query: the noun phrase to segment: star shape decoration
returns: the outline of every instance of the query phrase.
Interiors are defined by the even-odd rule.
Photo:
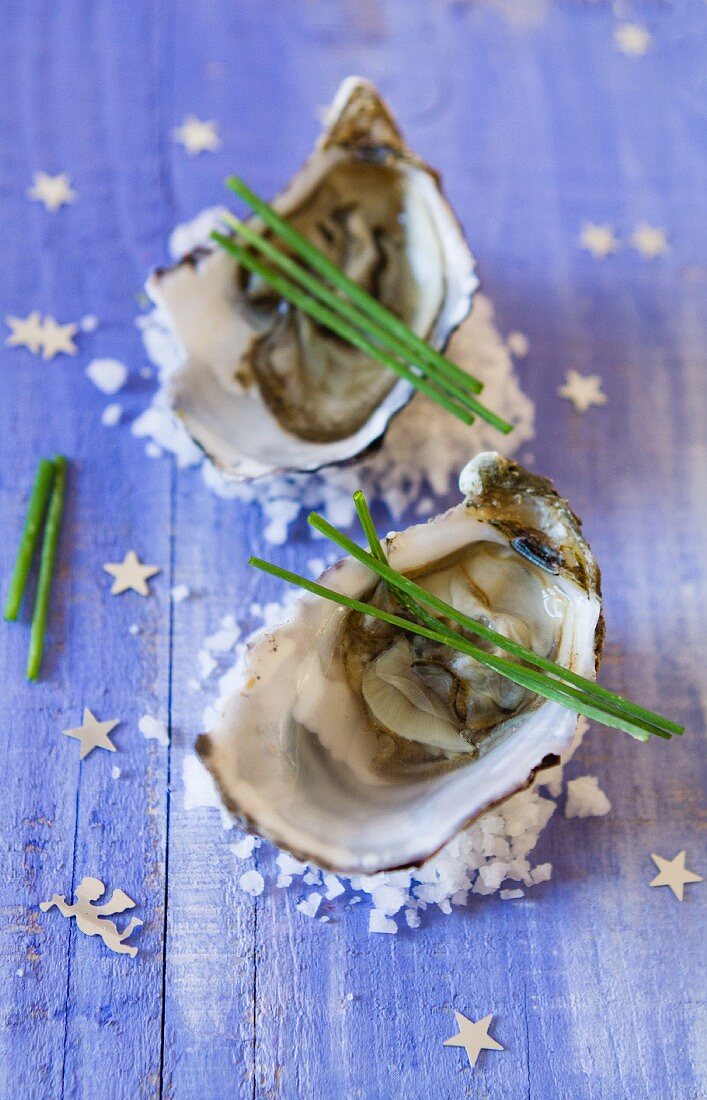
[[[651,852],[651,857],[659,872],[648,885],[651,887],[668,886],[679,901],[683,901],[684,888],[685,884],[704,881],[701,876],[685,868],[686,853],[684,849],[676,855],[672,861]]]
[[[646,259],[651,259],[663,255],[670,250],[667,238],[667,232],[664,228],[653,227],[642,221],[637,227],[631,237],[631,245]]]
[[[607,403],[608,398],[601,390],[602,380],[599,375],[590,375],[584,376],[571,368],[566,372],[564,384],[557,389],[558,395],[572,402],[576,412],[585,413],[592,406],[600,406]]]
[[[644,25],[633,23],[625,23],[615,29],[613,37],[618,50],[626,55],[635,56],[641,56],[646,54],[652,41],[650,33]]]
[[[43,358],[48,361],[52,359],[58,354],[63,353],[74,356],[77,352],[77,347],[74,338],[79,328],[75,323],[58,324],[53,317],[46,315],[43,324],[42,336]]]
[[[471,1021],[455,1010],[455,1017],[459,1030],[458,1034],[444,1041],[444,1045],[451,1046],[460,1046],[465,1048],[471,1066],[474,1067],[482,1049],[497,1050],[504,1050],[503,1046],[487,1033],[493,1017],[492,1013],[477,1022]]]
[[[111,590],[111,594],[116,595],[130,589],[143,596],[149,596],[150,590],[147,583],[148,579],[161,571],[160,567],[142,564],[134,551],[129,550],[121,563],[105,563],[103,569],[115,578]]]
[[[89,708],[84,707],[82,726],[68,729],[62,731],[66,736],[77,739],[81,742],[80,759],[84,759],[94,748],[102,748],[112,752],[118,751],[108,735],[119,723],[121,719],[115,719],[99,722]]]
[[[181,126],[174,128],[173,133],[174,140],[183,145],[188,154],[195,156],[205,151],[216,151],[221,145],[221,140],[219,136],[216,122],[203,120],[193,115],[188,115]]]
[[[620,244],[616,237],[612,226],[605,224],[595,224],[586,221],[582,227],[579,239],[580,246],[591,253],[596,259],[603,259],[619,250]]]
[[[34,310],[25,319],[14,316],[7,316],[5,320],[11,331],[5,342],[7,346],[20,346],[25,347],[36,355],[42,346],[43,336],[43,325],[39,311]]]
[[[62,205],[75,203],[78,194],[72,189],[69,174],[62,173],[52,176],[42,171],[33,173],[33,186],[27,190],[27,195],[33,200],[42,202],[48,211],[56,212]]]

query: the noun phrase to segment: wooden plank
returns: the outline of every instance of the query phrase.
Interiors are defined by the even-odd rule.
[[[162,959],[167,760],[165,748],[145,740],[136,725],[143,712],[167,714],[170,553],[170,468],[151,462],[125,428],[103,428],[99,417],[108,400],[82,374],[91,356],[117,357],[132,366],[129,383],[117,398],[125,407],[124,424],[143,405],[148,388],[137,372],[143,360],[132,318],[144,272],[170,219],[161,185],[153,53],[159,32],[157,20],[136,8],[128,17],[76,4],[47,12],[41,21],[30,6],[9,14],[3,70],[10,140],[5,144],[4,190],[12,194],[15,210],[3,217],[3,310],[21,314],[35,307],[67,322],[92,313],[100,320],[96,333],[79,334],[76,362],[62,356],[48,365],[20,350],[3,352],[2,453],[5,536],[2,541],[2,577],[7,576],[21,524],[24,502],[38,455],[63,450],[71,460],[67,509],[51,623],[49,651],[38,686],[23,683],[27,623],[2,630],[9,690],[2,703],[6,786],[13,798],[2,800],[3,836],[10,838],[12,857],[3,880],[4,989],[8,990],[1,1041],[0,1093],[29,1096],[153,1095],[160,1072]],[[55,911],[41,915],[36,905],[56,891],[69,897],[83,875],[94,875],[134,897],[145,926],[135,937],[141,953],[135,961],[108,953],[97,940],[81,936]],[[113,599],[102,563],[121,558],[129,547],[163,567],[149,602],[132,593]],[[79,724],[83,705],[102,718],[119,716],[115,756],[97,751],[79,764],[77,743],[61,736],[61,729]],[[76,205],[52,215],[24,196],[34,170],[69,171],[78,194]],[[113,764],[122,768],[119,780],[110,777]],[[135,638],[127,630],[133,622],[141,629]]]
[[[81,337],[79,358],[43,364],[8,348],[0,357],[0,502],[7,518],[0,544],[0,576],[9,571],[37,454],[62,448],[75,460],[45,679],[31,688],[22,682],[27,624],[1,630],[8,688],[0,708],[6,796],[0,805],[0,831],[10,853],[2,881],[0,1095],[29,1095],[351,1097],[422,1095],[509,1097],[699,1096],[707,1090],[698,1024],[704,1011],[701,887],[688,888],[682,907],[667,890],[649,890],[652,850],[670,857],[684,846],[699,872],[703,769],[697,738],[704,731],[706,466],[703,255],[695,228],[705,220],[704,155],[698,143],[701,5],[650,10],[651,49],[647,57],[625,58],[612,43],[618,18],[605,6],[370,0],[290,4],[191,5],[174,0],[155,7],[80,5],[8,11],[2,42],[0,171],[3,314],[38,307],[65,321],[95,312],[102,325]],[[186,809],[184,777],[206,700],[189,689],[201,640],[230,612],[246,632],[253,625],[250,603],[281,597],[281,590],[241,565],[249,552],[268,552],[258,507],[218,500],[204,489],[199,474],[148,461],[125,427],[107,430],[98,423],[105,400],[82,375],[89,357],[113,354],[131,366],[131,381],[119,398],[130,416],[148,400],[133,315],[144,272],[163,259],[170,226],[223,199],[222,177],[233,168],[270,193],[303,161],[319,127],[313,112],[351,71],[370,75],[390,98],[413,145],[439,168],[472,242],[502,330],[528,333],[531,351],[518,370],[537,407],[538,438],[522,454],[536,470],[552,475],[580,513],[604,570],[609,639],[603,681],[687,722],[683,743],[637,745],[621,734],[596,730],[570,766],[570,775],[596,774],[614,806],[608,818],[566,821],[560,804],[536,855],[554,862],[553,880],[519,903],[480,898],[448,917],[428,912],[424,930],[369,936],[365,907],[330,907],[325,925],[297,913],[298,892],[273,890],[274,854],[264,846],[247,865],[235,861],[216,809]],[[53,913],[37,915],[37,901],[100,873],[141,902],[137,960],[114,957]],[[131,545],[164,569],[150,601],[109,597],[100,565]],[[82,704],[122,717],[116,757],[95,753],[79,766],[75,746],[58,732],[78,720]],[[506,1053],[485,1053],[472,1072],[462,1051],[441,1047],[454,1030],[454,1008],[476,1018],[489,1012]],[[25,198],[32,172],[70,170],[80,202],[53,217]],[[602,375],[610,404],[579,417],[555,393],[567,367]],[[218,120],[224,147],[194,160],[172,143],[169,131],[189,113]],[[624,247],[602,263],[577,248],[584,220],[614,223]],[[669,228],[672,252],[649,264],[627,245],[640,220]],[[278,558],[300,569],[320,551],[300,525]],[[145,711],[170,719],[170,752],[136,730]],[[249,864],[263,869],[269,887],[253,900],[236,883]],[[169,611],[171,584],[186,583],[194,594]]]

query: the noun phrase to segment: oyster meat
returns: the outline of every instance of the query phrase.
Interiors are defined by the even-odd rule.
[[[157,271],[148,281],[147,292],[162,309],[183,354],[182,367],[169,382],[168,400],[191,436],[226,477],[244,481],[277,470],[311,470],[353,457],[383,434],[390,418],[412,397],[413,387],[291,306],[223,250],[201,248],[172,267]],[[376,89],[366,80],[351,77],[343,83],[329,113],[329,122],[309,160],[273,205],[341,269],[405,321],[419,335],[441,349],[469,311],[477,283],[473,259],[459,225],[442,192],[437,175],[410,150]]]
[[[459,652],[310,595],[302,595],[288,623],[259,634],[246,651],[238,689],[226,703],[216,728],[197,742],[198,751],[215,778],[225,804],[251,828],[301,857],[341,872],[373,872],[421,863],[481,812],[525,786],[543,764],[555,763],[571,742],[577,715],[558,704],[530,693]],[[594,677],[602,640],[599,572],[576,517],[551,484],[494,453],[484,453],[467,464],[459,480],[464,500],[446,513],[387,538],[386,551],[391,565],[469,616],[586,677]],[[321,582],[341,592],[405,614],[388,589],[363,565],[347,557],[326,571]]]

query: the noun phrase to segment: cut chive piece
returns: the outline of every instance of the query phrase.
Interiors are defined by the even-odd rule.
[[[36,680],[40,669],[45,638],[48,606],[59,532],[62,518],[67,461],[64,456],[60,455],[54,459],[55,477],[47,517],[41,555],[39,576],[31,627],[30,642],[26,674],[28,680]]]
[[[462,401],[468,403],[471,410],[482,416],[485,408],[471,396],[476,390],[472,385],[460,383],[456,377],[452,378],[422,362],[423,357],[415,355],[406,343],[390,333],[375,321],[359,313],[351,302],[327,286],[266,238],[232,215],[227,213],[223,217],[230,227],[250,245],[260,251],[279,268],[345,320],[355,323],[368,335],[376,339],[385,349],[393,352],[419,369],[427,376]]]
[[[378,561],[387,564],[387,558],[381,544],[365,497],[362,490],[358,490],[353,494],[353,498],[358,516],[370,547],[371,552]]]
[[[651,733],[666,739],[672,735],[664,730],[649,728],[639,721],[632,721],[622,714],[597,701],[586,692],[579,691],[553,678],[482,650],[455,632],[446,630],[441,623],[441,629],[436,631],[423,625],[385,611],[322,586],[315,582],[255,557],[250,557],[249,564],[273,576],[298,586],[339,605],[373,617],[411,633],[419,635],[467,654],[500,674],[534,693],[611,727],[619,729],[642,741],[646,741]]]
[[[473,422],[473,416],[466,408],[452,400],[432,383],[424,378],[415,374],[406,366],[370,342],[363,334],[333,313],[291,281],[278,274],[255,258],[242,247],[215,230],[210,236],[238,260],[242,265],[268,282],[281,296],[369,356],[381,362],[468,425]]]
[[[4,608],[4,618],[8,621],[16,621],[31,564],[50,494],[55,474],[55,465],[51,460],[41,459],[38,466],[27,514]]]
[[[592,694],[598,702],[602,701],[634,719],[643,726],[649,725],[653,727],[650,731],[662,736],[683,733],[684,727],[631,702],[588,679],[524,647],[463,614],[430,593],[402,574],[398,573],[387,564],[377,560],[316,513],[312,513],[308,518],[310,525],[380,576],[393,587],[405,592],[414,600],[432,608],[470,632],[484,638],[506,652]]]
[[[264,223],[271,229],[316,271],[349,296],[362,312],[409,347],[413,356],[433,365],[464,386],[469,386],[478,394],[484,387],[478,379],[473,378],[416,334],[399,318],[331,262],[321,251],[262,199],[240,178],[231,175],[226,181],[227,186],[242,198],[261,218]]]

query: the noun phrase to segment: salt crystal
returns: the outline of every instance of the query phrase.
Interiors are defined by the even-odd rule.
[[[113,766],[111,770],[111,775],[113,779],[118,779],[121,774],[121,768],[118,766]]]
[[[287,852],[280,850],[276,860],[278,867],[283,874],[296,875],[301,875],[305,873],[308,867],[307,863],[298,861]]]
[[[500,898],[503,900],[513,900],[525,897],[524,891],[520,889],[505,889],[500,891]]]
[[[322,915],[319,919],[321,923],[326,923],[330,921],[330,917],[326,915]]]
[[[531,883],[535,885],[551,879],[552,871],[552,864],[550,862],[538,865],[530,872]]]
[[[86,374],[93,383],[103,392],[107,394],[113,394],[119,391],[125,383],[128,375],[127,367],[118,360],[110,358],[99,358],[91,361],[86,369]]]
[[[359,896],[354,896],[349,900],[348,905],[352,906],[361,902],[362,898]]]
[[[286,888],[290,886],[293,880],[292,876],[288,875],[278,875],[276,883],[277,887],[282,888]]]
[[[369,932],[374,933],[381,933],[392,934],[397,933],[398,929],[396,922],[387,916],[379,909],[372,909],[369,914]]]
[[[239,630],[235,625],[231,626],[229,625],[206,637],[203,643],[204,648],[213,653],[224,653],[230,651],[235,644],[239,636]]]
[[[527,355],[529,350],[529,341],[527,336],[523,332],[515,331],[509,334],[506,341],[507,346],[513,356],[518,357],[523,357]]]
[[[189,754],[183,758],[182,769],[182,775],[184,791],[184,809],[188,811],[202,807],[212,807],[219,810],[223,829],[230,829],[233,824],[233,819],[222,803],[214,781],[211,775],[195,754]]]
[[[251,869],[239,877],[239,884],[242,890],[252,896],[258,896],[263,892],[264,886],[264,878],[257,870]]]
[[[101,421],[104,426],[112,427],[118,424],[122,415],[122,406],[117,403],[107,404],[101,415]]]
[[[247,835],[238,842],[231,845],[231,849],[238,859],[246,859],[252,855],[255,845],[255,837],[251,835]]]
[[[83,317],[79,323],[80,330],[87,333],[94,332],[97,328],[100,320],[93,314],[88,314]]]
[[[169,746],[169,736],[166,723],[162,720],[146,714],[138,721],[138,727],[146,739],[153,739],[165,746]]]
[[[324,885],[326,888],[326,899],[331,900],[345,892],[345,887],[334,874],[329,873],[325,873],[323,877]]]
[[[391,916],[398,912],[403,906],[405,902],[405,894],[403,890],[386,885],[380,885],[375,888],[372,893],[372,898],[375,908],[379,910],[386,915]]]
[[[406,908],[405,913],[406,922],[410,928],[419,928],[421,923],[421,918],[418,912],[414,909]]]
[[[201,649],[197,654],[197,658],[200,668],[200,674],[202,679],[207,679],[217,667],[217,662],[209,651],[205,649]]]
[[[133,636],[137,636],[140,632],[141,627],[137,624],[133,623],[128,627],[129,633]]]
[[[297,909],[305,915],[311,918],[315,916],[322,900],[320,893],[314,892],[308,896],[306,900],[299,902],[296,906]]]
[[[570,818],[577,817],[581,818],[606,815],[611,809],[611,803],[603,791],[599,788],[597,777],[587,775],[569,781],[567,785],[567,799],[565,809],[565,817]]]
[[[23,977],[25,972],[23,968],[18,968],[15,972],[16,976],[21,977]]]
[[[321,877],[318,871],[309,870],[303,877],[304,883],[311,886],[321,886]]]
[[[444,914],[449,915],[452,910],[451,903],[449,899],[444,899],[437,902],[439,908]]]
[[[177,604],[182,602],[188,598],[190,594],[190,589],[184,584],[180,584],[171,588],[171,596],[174,603]]]

